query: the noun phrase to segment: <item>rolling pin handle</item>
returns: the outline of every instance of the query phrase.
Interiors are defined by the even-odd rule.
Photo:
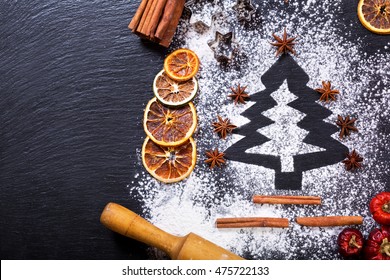
[[[171,235],[158,228],[147,221],[140,216],[128,209],[115,203],[108,203],[101,214],[100,220],[102,224],[113,231],[159,249],[167,253],[171,258],[175,258],[175,252],[182,243],[182,238]]]

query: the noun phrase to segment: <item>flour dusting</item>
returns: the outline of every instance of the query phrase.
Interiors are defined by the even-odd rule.
[[[175,184],[166,185],[155,180],[146,171],[134,175],[134,183],[128,188],[141,196],[144,214],[153,224],[172,234],[183,235],[193,232],[246,258],[253,259],[298,259],[303,257],[313,259],[338,259],[336,239],[342,227],[324,228],[308,228],[297,225],[294,221],[296,216],[349,215],[361,215],[364,219],[363,225],[358,227],[366,237],[369,231],[376,226],[368,210],[368,203],[375,194],[384,190],[389,182],[389,161],[382,152],[390,149],[390,137],[381,128],[381,123],[389,119],[390,103],[390,43],[371,56],[363,52],[364,46],[359,37],[353,43],[341,36],[339,28],[342,24],[334,14],[341,13],[341,1],[324,0],[292,1],[287,6],[282,0],[260,1],[257,5],[257,18],[248,25],[239,24],[232,8],[237,2],[229,0],[219,7],[213,6],[212,11],[223,11],[225,20],[234,31],[239,51],[228,66],[219,64],[207,44],[219,28],[218,22],[210,23],[210,9],[194,8],[195,20],[181,22],[171,49],[186,47],[196,52],[202,63],[198,78],[200,91],[194,101],[198,115],[198,127],[194,136],[197,145],[198,159],[196,167],[188,179]],[[338,114],[357,117],[356,125],[359,131],[342,140],[338,139],[338,132],[331,136],[351,150],[356,149],[364,158],[364,168],[356,172],[347,172],[341,163],[303,172],[302,191],[274,190],[275,173],[272,169],[230,161],[221,169],[210,170],[204,162],[206,150],[217,148],[223,151],[243,137],[237,134],[230,135],[223,141],[213,130],[211,124],[220,115],[224,118],[228,117],[238,127],[251,121],[241,115],[255,102],[235,106],[227,97],[231,87],[240,84],[247,87],[249,95],[265,89],[259,78],[276,62],[275,48],[269,44],[272,39],[271,33],[282,34],[285,26],[290,36],[298,36],[296,48],[297,54],[294,59],[310,78],[308,85],[311,89],[321,87],[321,81],[330,81],[340,92],[337,102],[320,103],[333,113],[324,121],[334,124]],[[216,229],[214,224],[217,217],[246,217],[250,216],[283,217],[290,219],[290,227],[286,229],[257,228],[253,229]],[[267,205],[256,205],[251,202],[253,194],[302,195],[317,195],[322,197],[322,206]],[[288,145],[298,147],[302,142],[302,137],[284,138],[277,135],[277,130],[267,131],[279,140],[268,146],[263,146],[261,152],[270,154],[282,150]],[[203,21],[212,27],[200,33],[195,22]],[[280,110],[271,110],[266,113],[268,118],[280,118]],[[301,135],[302,129],[296,126],[289,133]],[[160,254],[151,253],[151,258],[162,258]],[[141,164],[140,147],[137,151]],[[285,164],[291,169],[291,162]]]

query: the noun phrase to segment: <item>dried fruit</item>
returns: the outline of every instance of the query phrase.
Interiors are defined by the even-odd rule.
[[[190,103],[179,108],[170,108],[165,106],[154,98],[147,104],[144,115],[144,130],[151,140],[157,144],[163,146],[177,146],[182,144],[188,140],[192,135],[196,128],[197,122],[197,117],[195,108],[191,101]]]
[[[172,147],[167,147],[161,146],[155,143],[148,137],[147,137],[144,142],[142,149],[142,157],[143,165],[150,174],[157,179],[165,183],[171,183],[180,181],[189,176],[195,167],[196,161],[196,146],[194,141],[191,137],[183,145]]]
[[[175,81],[168,76],[163,69],[156,76],[154,80],[153,86],[153,90],[156,97],[161,103],[167,106],[172,107],[176,107],[184,105],[191,101],[195,96],[197,92],[198,88],[198,83],[195,77],[194,77],[187,81],[181,82]]]
[[[164,69],[167,75],[172,79],[176,81],[185,81],[189,80],[196,75],[199,69],[199,65],[200,63],[198,58],[196,54],[192,51],[188,49],[179,49],[168,55],[164,61]]]

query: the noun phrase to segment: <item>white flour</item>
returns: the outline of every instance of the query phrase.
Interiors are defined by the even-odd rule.
[[[262,22],[255,21],[248,28],[234,23],[237,43],[240,47],[240,54],[230,67],[221,67],[215,60],[206,42],[213,38],[216,25],[207,32],[199,34],[192,25],[185,29],[184,21],[171,48],[188,47],[198,54],[202,64],[198,78],[200,90],[195,101],[198,114],[198,127],[194,137],[197,143],[198,159],[197,166],[189,178],[177,184],[165,185],[155,180],[145,171],[134,176],[134,180],[129,186],[132,192],[137,192],[142,199],[144,214],[155,225],[173,234],[182,235],[192,232],[248,258],[259,259],[336,259],[340,257],[337,251],[336,238],[342,228],[304,228],[294,222],[294,217],[317,215],[363,215],[365,224],[358,227],[366,237],[375,224],[369,213],[368,204],[373,195],[384,190],[389,176],[389,162],[380,151],[389,150],[390,136],[379,132],[380,123],[389,118],[390,76],[390,43],[370,56],[363,52],[364,46],[360,38],[352,42],[342,36],[339,28],[342,24],[334,14],[341,12],[341,1],[322,0],[300,1],[290,1],[289,8],[294,11],[285,12],[284,0],[260,1],[258,8]],[[294,59],[311,78],[307,86],[314,88],[321,87],[321,80],[329,80],[340,93],[337,101],[322,105],[334,112],[326,121],[334,124],[338,114],[358,117],[357,126],[360,133],[354,133],[341,142],[351,150],[356,149],[364,158],[364,168],[356,172],[346,172],[342,163],[303,172],[302,191],[274,190],[274,171],[266,168],[230,161],[221,169],[210,170],[204,162],[206,150],[217,148],[222,151],[240,139],[241,135],[229,135],[225,141],[214,133],[211,124],[218,115],[229,117],[233,124],[241,126],[251,121],[240,115],[254,103],[235,106],[228,97],[230,86],[242,85],[248,86],[247,91],[252,94],[265,88],[260,81],[261,76],[276,62],[275,48],[269,44],[273,32],[281,36],[285,25],[290,36],[298,36],[297,55]],[[216,217],[250,216],[286,217],[290,219],[290,229],[216,229],[214,225]],[[255,205],[250,201],[253,194],[320,195],[323,200],[322,206]],[[228,22],[237,22],[234,13],[229,12],[236,1],[223,1]],[[208,19],[209,13],[196,10],[196,20]],[[287,140],[278,139],[276,149],[282,149]],[[267,112],[269,118],[277,118],[278,110]],[[301,143],[301,138],[293,138],[291,145]],[[151,252],[151,258],[162,257]],[[331,136],[338,140],[338,132]],[[263,13],[266,4],[268,13]],[[295,127],[297,133],[303,129]],[[139,155],[139,166],[143,165]],[[140,156],[140,147],[137,151]]]

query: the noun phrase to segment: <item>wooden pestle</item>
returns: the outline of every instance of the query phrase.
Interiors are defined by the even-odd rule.
[[[100,220],[102,224],[113,231],[136,240],[157,248],[167,253],[172,259],[185,260],[189,259],[198,260],[242,260],[244,259],[232,253],[193,233],[190,233],[184,237],[180,237],[169,234],[153,225],[132,211],[122,206],[115,203],[108,203],[101,214]]]

